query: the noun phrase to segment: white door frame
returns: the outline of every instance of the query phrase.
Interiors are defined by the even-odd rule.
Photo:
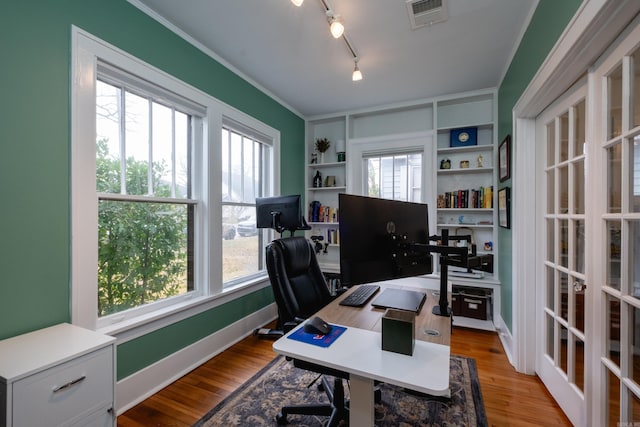
[[[513,218],[512,251],[512,287],[513,320],[512,331],[513,341],[507,351],[513,356],[512,362],[518,371],[530,374],[535,372],[536,333],[535,310],[530,301],[536,301],[536,268],[532,261],[536,255],[536,206],[531,194],[536,185],[535,163],[530,160],[535,158],[535,117],[572,85],[604,51],[640,10],[640,3],[635,0],[585,0],[532,80],[514,107],[512,115],[513,123],[514,147],[512,193]]]

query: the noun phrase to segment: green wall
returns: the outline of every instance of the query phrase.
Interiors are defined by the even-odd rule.
[[[516,52],[498,92],[498,140],[502,141],[507,135],[512,133],[512,109],[540,67],[581,4],[583,0],[540,0],[530,23]],[[512,230],[499,228],[499,277],[501,284],[501,316],[510,330],[512,330],[513,317],[512,296]],[[511,179],[500,184],[499,188],[512,185]],[[517,221],[517,217],[512,214],[512,223]],[[512,148],[519,142],[512,139]],[[514,149],[510,150],[513,158]]]
[[[3,0],[0,12],[0,128],[1,135],[0,178],[2,185],[2,202],[0,212],[0,339],[70,320],[70,211],[70,94],[71,26],[75,25],[281,131],[281,164],[288,166],[281,171],[282,193],[304,193],[304,120],[210,58],[123,0]],[[266,289],[124,344],[118,348],[119,379],[269,304],[272,300],[270,290]]]

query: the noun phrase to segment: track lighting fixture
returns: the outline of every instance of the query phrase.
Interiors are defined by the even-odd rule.
[[[358,66],[358,62],[359,58],[352,44],[344,32],[345,30],[344,24],[339,14],[337,14],[331,9],[326,0],[320,0],[325,10],[326,17],[330,27],[330,32],[335,39],[342,38],[354,60],[354,69],[352,75],[352,81],[359,81],[363,79],[363,75]],[[294,5],[301,6],[304,0],[291,0]]]

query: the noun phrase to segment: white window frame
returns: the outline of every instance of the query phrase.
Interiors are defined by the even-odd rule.
[[[222,280],[222,268],[221,157],[221,135],[223,123],[229,120],[243,125],[266,137],[271,148],[267,164],[269,178],[265,185],[276,195],[280,186],[279,168],[280,148],[280,133],[275,129],[219,101],[207,94],[140,60],[78,28],[72,27],[72,48],[71,199],[71,317],[74,324],[106,333],[117,334],[143,327],[139,334],[162,327],[169,322],[188,317],[269,285],[266,273],[224,290]],[[195,229],[195,290],[184,295],[152,303],[140,310],[135,309],[98,319],[97,310],[97,265],[98,260],[97,225],[98,205],[95,177],[95,140],[96,136],[95,113],[95,89],[98,60],[110,64],[136,76],[142,76],[153,84],[179,95],[203,107],[206,112],[202,126],[196,129],[202,142],[194,144],[193,185],[194,198],[198,200]]]

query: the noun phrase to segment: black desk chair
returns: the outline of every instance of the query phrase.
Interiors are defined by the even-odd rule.
[[[287,332],[330,302],[332,298],[323,275],[318,265],[314,249],[309,241],[303,237],[289,237],[275,240],[266,247],[266,264],[279,314],[278,327]],[[287,424],[287,414],[331,416],[327,426],[337,426],[340,421],[348,419],[348,411],[346,407],[342,379],[348,379],[348,373],[331,369],[315,364],[294,359],[293,364],[297,367],[322,374],[322,387],[331,403],[290,406],[284,406],[276,417],[278,424]],[[334,383],[332,387],[325,375],[334,376]]]

